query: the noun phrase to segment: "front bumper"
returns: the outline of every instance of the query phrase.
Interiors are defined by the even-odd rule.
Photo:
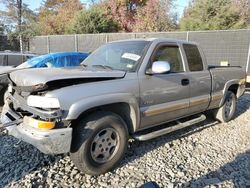
[[[8,134],[13,136],[36,147],[37,148],[42,152],[46,154],[59,154],[66,153],[70,151],[72,136],[72,128],[62,128],[47,130],[42,130],[35,128],[32,127],[23,123],[17,124],[14,123],[15,122],[21,119],[18,115],[9,108],[7,104],[4,105],[1,117],[1,121],[3,125],[3,126],[8,125],[6,128],[8,130]],[[9,125],[11,124],[12,121],[14,125]],[[11,115],[11,120],[10,118]]]

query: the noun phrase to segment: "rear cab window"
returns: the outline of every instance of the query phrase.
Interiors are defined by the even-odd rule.
[[[190,71],[203,71],[204,69],[202,58],[200,54],[199,50],[197,46],[192,44],[183,44],[183,47],[186,55],[188,66]]]

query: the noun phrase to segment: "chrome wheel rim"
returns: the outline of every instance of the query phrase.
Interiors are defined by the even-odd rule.
[[[94,161],[98,163],[104,163],[110,160],[114,157],[117,152],[120,142],[118,134],[116,130],[112,128],[105,128],[107,129],[103,129],[99,132],[95,136],[91,145],[91,156]]]
[[[231,114],[233,110],[233,100],[231,95],[226,101],[225,104],[225,116],[226,118],[230,117]]]

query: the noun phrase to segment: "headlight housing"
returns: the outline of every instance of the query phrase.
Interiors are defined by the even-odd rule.
[[[60,104],[58,99],[56,98],[47,97],[41,96],[30,95],[29,97],[28,95],[27,101],[27,105],[32,107],[45,108],[53,109],[60,108]]]

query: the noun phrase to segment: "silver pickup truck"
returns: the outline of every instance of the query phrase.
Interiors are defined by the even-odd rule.
[[[77,68],[45,69],[29,69],[12,72],[9,76],[10,84],[4,98],[5,102],[1,117],[1,122],[10,135],[33,145],[45,154],[58,154],[70,152],[71,159],[79,169],[88,174],[97,175],[113,169],[122,159],[126,151],[129,137],[142,141],[151,139],[194,124],[205,120],[205,112],[210,112],[218,121],[227,122],[234,117],[236,110],[236,101],[245,91],[245,72],[239,67],[224,67],[208,66],[205,57],[197,44],[185,41],[166,39],[138,39],[136,40],[128,40],[109,43],[99,48],[83,61],[82,66]]]

